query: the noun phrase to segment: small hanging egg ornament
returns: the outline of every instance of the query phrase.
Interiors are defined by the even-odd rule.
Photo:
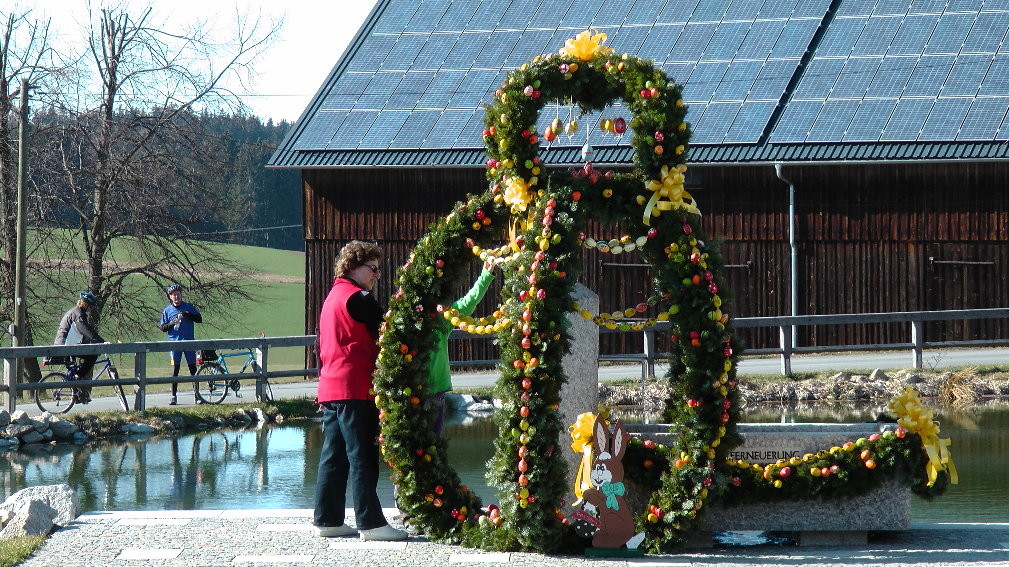
[[[612,131],[617,134],[622,134],[626,131],[627,125],[625,119],[621,117],[615,118],[612,123]]]
[[[585,162],[591,162],[594,157],[594,151],[591,146],[586,142],[583,146],[581,150],[581,156]]]

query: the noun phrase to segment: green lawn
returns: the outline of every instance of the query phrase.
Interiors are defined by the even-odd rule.
[[[219,313],[201,304],[199,298],[184,295],[184,299],[199,305],[204,315],[204,322],[196,326],[196,339],[257,337],[261,332],[267,336],[292,336],[305,334],[305,319],[304,254],[300,252],[226,244],[219,244],[220,248],[229,256],[252,269],[255,279],[243,282],[254,299],[238,303],[225,313]],[[270,367],[276,369],[304,368],[304,348],[278,348],[270,351]],[[149,376],[170,376],[172,372],[167,353],[152,353],[147,356],[147,372]],[[157,329],[155,324],[160,317],[159,311],[151,314],[152,326],[148,336],[130,337],[104,336],[108,340],[125,342],[136,341],[166,340],[166,336]],[[47,314],[61,313],[68,307],[62,299],[58,304],[46,305],[39,303],[30,307],[34,312]],[[132,372],[134,362],[131,354],[114,357],[114,362],[124,375]],[[160,303],[167,304],[162,291],[145,282],[143,292],[156,305]],[[50,341],[57,322],[53,320],[50,326],[43,327],[34,342],[41,344]],[[129,243],[120,242],[112,252],[119,258],[129,257]],[[36,250],[37,255],[46,252]]]

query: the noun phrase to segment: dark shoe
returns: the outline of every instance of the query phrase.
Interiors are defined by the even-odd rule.
[[[172,394],[171,399],[168,405],[175,406],[173,405],[177,405],[177,396]]]
[[[194,401],[195,405],[201,405],[205,403],[203,399],[202,399],[198,396],[196,396]]]

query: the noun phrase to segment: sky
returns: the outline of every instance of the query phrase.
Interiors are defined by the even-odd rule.
[[[306,107],[373,8],[377,0],[152,0],[146,2],[133,0],[129,4],[135,7],[151,5],[161,20],[185,22],[204,19],[221,23],[226,29],[237,9],[241,13],[261,14],[264,21],[284,19],[284,23],[275,41],[255,63],[257,74],[248,88],[235,88],[253,114],[264,119],[295,121]],[[88,0],[16,0],[22,9],[31,8],[33,15],[52,18],[52,27],[61,39],[76,33],[86,21]],[[92,5],[99,6],[101,0],[92,0]],[[0,0],[5,7],[10,0]]]

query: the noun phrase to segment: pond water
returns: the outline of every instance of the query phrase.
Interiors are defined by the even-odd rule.
[[[311,508],[322,436],[317,420],[251,430],[218,430],[150,440],[95,442],[84,445],[57,445],[0,453],[0,486],[6,496],[27,486],[67,482],[79,493],[83,511],[190,509]],[[952,454],[960,475],[960,483],[932,503],[912,497],[912,519],[917,522],[1009,522],[1009,507],[1004,506],[1009,490],[1009,405],[999,404],[958,411],[938,410],[942,437],[952,437]],[[490,418],[451,422],[446,427],[451,461],[462,479],[488,504],[497,501],[496,492],[486,486],[485,463],[491,457],[496,429]],[[745,421],[776,422],[847,422],[872,421],[882,407],[798,407],[768,406],[746,414]],[[391,484],[383,476],[378,491],[384,506],[394,507]],[[627,415],[627,421],[642,419]]]

